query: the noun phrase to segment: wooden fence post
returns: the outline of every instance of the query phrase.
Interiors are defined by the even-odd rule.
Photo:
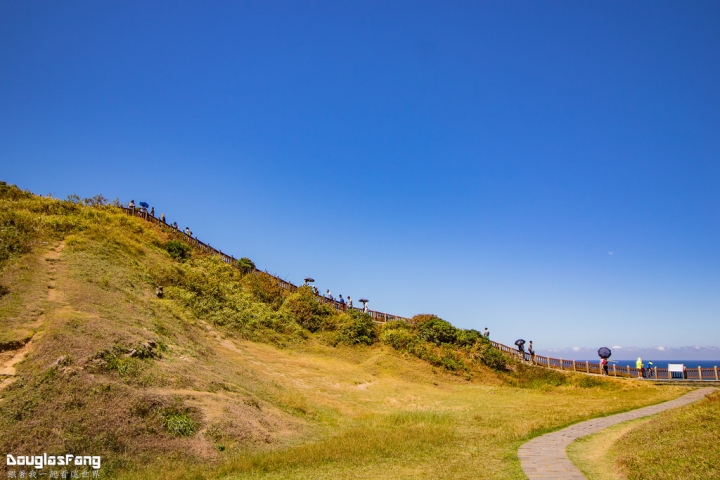
[[[589,370],[589,361],[587,360],[585,361],[586,367],[586,373],[590,373]]]
[[[576,362],[577,361],[573,360],[573,371],[576,371]]]
[[[698,367],[699,379],[702,380],[703,380],[702,372],[702,368],[700,366]]]
[[[617,364],[613,363],[613,375],[616,377],[617,376],[616,365]]]
[[[715,379],[716,381],[720,379],[718,375],[718,367],[716,366],[714,367]]]
[[[560,358],[560,369],[563,370],[564,370],[563,364],[563,360],[564,359]]]
[[[658,379],[657,366],[655,366],[654,369],[654,378],[657,380]]]

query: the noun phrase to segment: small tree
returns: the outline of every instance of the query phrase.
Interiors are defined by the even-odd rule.
[[[171,240],[166,243],[165,247],[169,254],[175,259],[179,261],[184,261],[190,257],[191,252],[191,248],[183,242],[176,240]]]
[[[246,257],[243,257],[236,262],[238,266],[244,274],[250,273],[256,269],[254,262],[250,259]]]

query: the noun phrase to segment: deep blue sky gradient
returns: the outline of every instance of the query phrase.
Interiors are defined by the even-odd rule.
[[[403,315],[432,312],[464,328],[491,328],[493,338],[510,343],[518,337],[533,339],[537,348],[607,345],[720,345],[720,2],[370,2],[5,2],[0,3],[0,178],[38,193],[95,195],[147,201],[205,241],[294,282],[313,275],[322,290],[371,298],[371,307]]]

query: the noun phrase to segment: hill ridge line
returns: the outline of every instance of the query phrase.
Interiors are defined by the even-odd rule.
[[[599,362],[569,360],[538,355],[528,353],[491,340],[491,345],[507,355],[519,357],[523,361],[530,364],[550,369],[576,372],[591,375],[602,375],[602,367]],[[118,206],[128,215],[143,219],[160,227],[167,230],[187,243],[208,253],[219,256],[222,261],[238,268],[238,259],[219,250],[180,230],[152,215],[146,209]],[[618,366],[614,363],[607,376],[633,378],[643,378],[661,382],[672,381],[672,374],[666,369],[661,368],[647,369],[648,377],[642,377],[636,367],[626,366]],[[711,368],[688,369],[688,376],[684,379],[693,382],[699,381],[707,385],[711,379],[720,382],[718,367]],[[389,321],[398,320],[413,323],[409,318],[368,309],[365,313],[369,314],[374,322],[382,324]],[[316,294],[316,298],[322,303],[330,304],[336,310],[345,311],[349,308],[360,311],[364,309],[357,307],[350,307],[333,299],[329,299],[321,295]],[[255,268],[255,272],[264,274],[269,276],[283,288],[292,291],[297,290],[299,287],[268,272]]]

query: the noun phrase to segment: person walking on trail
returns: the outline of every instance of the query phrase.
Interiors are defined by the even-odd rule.
[[[609,375],[608,368],[608,362],[607,358],[602,358],[601,361],[602,371],[602,375]]]
[[[161,213],[161,221],[164,223],[166,223],[166,221],[164,213]]]
[[[525,341],[523,340],[519,340],[515,342],[515,343],[518,349],[519,356],[524,360],[525,358],[525,352],[524,347]]]
[[[533,344],[532,339],[529,343],[528,353],[530,354],[530,359],[533,364],[535,363],[535,352],[533,349]]]
[[[636,365],[638,376],[638,378],[643,378],[644,368],[644,366],[641,357],[638,357],[637,362],[636,360]]]
[[[368,313],[369,311],[369,306],[368,308],[367,302],[365,302],[363,308],[363,313]]]
[[[151,207],[150,214],[153,218],[155,215],[154,207]]]
[[[486,326],[485,328],[483,334],[486,339],[490,339],[489,338],[490,333],[488,328]]]
[[[188,236],[192,236],[192,231],[188,228],[190,227],[186,227],[185,232]]]
[[[333,297],[329,289],[326,289],[326,298],[331,301],[333,301]]]
[[[340,309],[344,311],[346,310],[346,303],[341,294],[339,295],[339,299],[338,301]]]
[[[348,296],[347,299],[348,308],[352,309],[353,307],[353,305],[352,300],[350,296]]]

